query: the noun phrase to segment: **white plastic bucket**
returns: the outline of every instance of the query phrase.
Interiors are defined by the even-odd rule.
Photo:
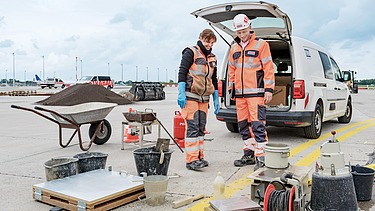
[[[269,168],[280,169],[288,168],[289,164],[288,162],[288,158],[290,154],[290,150],[288,145],[284,144],[267,143],[264,149],[265,153],[265,166]]]
[[[144,184],[146,199],[146,203],[151,206],[156,206],[164,204],[165,200],[168,182],[168,176],[162,175],[152,175],[144,177]]]

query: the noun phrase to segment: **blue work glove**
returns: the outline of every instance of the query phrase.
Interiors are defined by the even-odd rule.
[[[186,96],[185,92],[186,86],[186,82],[179,82],[178,85],[178,92],[179,90],[178,97],[178,101],[177,99],[178,104],[180,107],[181,108],[185,108],[186,102]]]
[[[215,90],[212,96],[213,96],[214,106],[214,113],[215,115],[219,113],[220,109],[219,100],[218,90]]]

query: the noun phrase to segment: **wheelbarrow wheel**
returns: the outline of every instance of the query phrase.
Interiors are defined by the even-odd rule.
[[[102,145],[106,143],[109,139],[111,135],[111,127],[110,123],[106,120],[104,118],[103,123],[102,127],[99,130],[96,137],[92,142],[98,145]],[[100,124],[100,122],[95,122],[97,123],[92,123],[89,129],[89,135],[90,139],[93,137],[95,132],[97,128]]]

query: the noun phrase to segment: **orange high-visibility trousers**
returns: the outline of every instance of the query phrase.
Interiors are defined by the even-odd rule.
[[[181,111],[183,117],[184,117],[187,129],[186,130],[185,147],[186,159],[186,163],[190,163],[190,162],[199,160],[204,158],[204,134],[205,136],[204,130],[206,125],[208,108],[208,103],[196,102],[197,101],[186,100],[186,106]]]
[[[250,98],[236,98],[236,103],[237,115],[239,131],[242,136],[244,143],[243,150],[251,150],[255,151],[255,156],[264,156],[263,152],[265,143],[267,143],[268,139],[266,131],[266,108],[264,105],[264,97],[252,97]]]

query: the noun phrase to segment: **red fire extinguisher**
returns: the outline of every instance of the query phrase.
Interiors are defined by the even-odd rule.
[[[185,125],[185,121],[180,112],[181,111],[175,111],[174,122],[174,138],[177,143],[179,143],[179,146],[184,149],[185,130],[186,131]]]

